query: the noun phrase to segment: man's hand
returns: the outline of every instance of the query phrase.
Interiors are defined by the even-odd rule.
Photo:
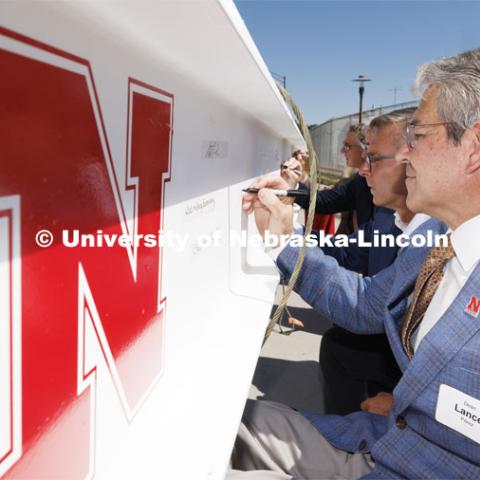
[[[394,400],[393,395],[389,393],[383,392],[379,392],[376,396],[367,398],[366,400],[362,402],[360,406],[361,410],[380,415],[388,416],[393,406]]]
[[[297,158],[293,157],[283,163],[281,169],[281,175],[283,179],[287,182],[290,188],[295,188],[299,182],[308,183],[309,178],[307,173],[303,169],[303,165]]]
[[[273,176],[260,178],[252,187],[261,189],[257,194],[244,194],[242,205],[243,210],[249,213],[254,212],[257,227],[261,235],[265,238],[265,231],[269,231],[271,235],[275,235],[279,236],[283,235],[288,236],[293,232],[293,209],[292,207],[293,199],[286,197],[279,197],[273,194],[269,189],[288,189],[289,185],[281,177]]]

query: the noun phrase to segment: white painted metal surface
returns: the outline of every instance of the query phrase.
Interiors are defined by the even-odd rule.
[[[91,475],[101,479],[159,478],[171,480],[223,478],[271,308],[277,275],[258,247],[230,246],[231,235],[255,228],[240,211],[241,189],[259,175],[273,171],[290,152],[290,147],[303,141],[232,1],[190,1],[84,2],[0,1],[0,25],[90,61],[117,177],[124,179],[127,111],[127,84],[130,77],[171,93],[174,97],[171,179],[165,190],[164,230],[185,239],[185,246],[166,245],[163,252],[162,293],[167,299],[162,375],[130,424],[126,419],[94,335],[86,331],[87,356],[98,359],[96,406],[91,418]],[[61,419],[47,439],[32,448],[33,458],[51,459],[77,454],[61,450]],[[133,193],[122,189],[120,193],[130,227],[134,216]],[[218,245],[206,246],[200,236],[218,238]]]

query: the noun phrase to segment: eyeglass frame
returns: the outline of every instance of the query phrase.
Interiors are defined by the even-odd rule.
[[[391,159],[395,159],[395,155],[373,155],[364,153],[361,158],[366,162],[368,169],[368,170],[371,174],[372,171],[372,164],[383,160]],[[360,146],[365,153],[368,149],[369,145],[361,141],[360,142]]]
[[[405,138],[407,146],[409,151],[413,151],[417,144],[418,140],[419,139],[415,139],[415,127],[430,127],[446,125],[453,124],[457,122],[440,122],[428,124],[416,124],[412,122],[407,122],[405,126]]]
[[[358,147],[363,149],[364,148],[361,143],[359,144],[352,145],[347,142],[343,142],[341,150],[349,151],[354,147]]]
[[[368,170],[371,174],[372,170],[372,164],[383,160],[392,159],[396,159],[395,155],[378,155],[364,154],[363,158],[367,164]]]

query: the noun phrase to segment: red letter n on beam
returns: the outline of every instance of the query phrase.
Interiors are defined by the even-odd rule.
[[[170,175],[170,152],[173,116],[173,98],[170,94],[133,80],[129,80],[125,190],[131,191],[134,199],[132,220],[128,225],[90,68],[88,62],[0,28],[0,90],[4,99],[0,108],[0,143],[2,163],[0,182],[0,198],[19,198],[19,251],[21,256],[22,386],[22,457],[11,469],[6,457],[0,464],[0,475],[8,470],[7,477],[55,477],[82,478],[92,474],[93,460],[90,450],[92,413],[90,409],[96,372],[95,359],[89,358],[87,331],[94,332],[128,420],[132,418],[160,373],[162,366],[164,300],[160,293],[161,250],[145,246],[143,242],[129,247],[67,248],[61,244],[62,232],[78,230],[79,235],[156,235],[162,228],[163,188]],[[50,230],[55,240],[49,248],[40,248],[34,238],[40,229]]]

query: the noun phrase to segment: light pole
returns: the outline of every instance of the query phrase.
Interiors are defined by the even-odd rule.
[[[359,76],[351,81],[360,83],[359,84],[359,90],[358,88],[359,94],[359,124],[363,123],[362,122],[363,105],[364,85],[365,82],[371,81],[372,80],[367,78],[363,75],[357,75]]]

